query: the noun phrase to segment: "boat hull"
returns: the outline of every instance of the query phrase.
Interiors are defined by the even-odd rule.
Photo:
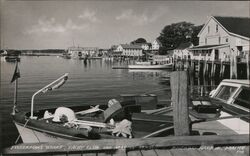
[[[220,123],[225,126],[234,131],[238,134],[249,134],[249,122],[244,121],[239,118],[230,118],[228,119],[216,120]],[[233,116],[228,113],[223,111],[221,113],[221,118],[226,117],[231,117]]]
[[[15,122],[15,125],[22,139],[23,143],[30,143],[47,142],[61,142],[72,141],[72,139],[59,137],[51,134],[40,131],[25,127],[23,125],[19,125],[21,124]]]
[[[131,69],[171,69],[172,68],[172,64],[158,65],[144,65],[146,64],[142,65],[138,64],[139,65],[128,65],[128,68]]]

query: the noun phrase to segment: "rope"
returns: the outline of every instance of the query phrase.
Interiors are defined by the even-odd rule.
[[[20,137],[20,132],[19,135],[16,140],[15,143],[16,145],[18,141],[19,141]],[[27,124],[30,119],[29,119],[25,122],[24,127],[25,128]]]

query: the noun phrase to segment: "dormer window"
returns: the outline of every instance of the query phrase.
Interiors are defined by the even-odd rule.
[[[216,34],[218,31],[218,24],[216,24]]]

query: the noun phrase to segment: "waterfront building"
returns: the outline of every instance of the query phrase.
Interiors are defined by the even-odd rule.
[[[191,42],[187,42],[185,43],[181,43],[177,48],[173,50],[173,58],[176,59],[187,59],[193,57],[192,55],[194,54],[187,49],[193,47],[193,44]]]
[[[199,45],[188,49],[193,53],[192,59],[205,59],[213,61],[214,60],[220,60],[229,61],[232,56],[236,56],[239,58],[245,59],[249,55],[249,51],[250,33],[249,28],[250,18],[242,17],[226,17],[216,16],[212,16],[208,18],[208,19],[201,30],[198,35],[199,39]]]
[[[159,52],[160,47],[162,47],[162,46],[161,42],[157,39],[153,41],[152,44],[152,52],[155,53]]]
[[[95,56],[98,52],[98,48],[96,47],[69,47],[68,50],[68,54],[70,54],[72,58],[76,58],[82,56]]]
[[[120,44],[115,51],[117,53],[121,53],[122,56],[131,57],[139,57],[143,55],[142,53],[142,49],[141,46],[137,45],[129,44]]]
[[[140,46],[143,50],[144,51],[148,51],[152,49],[152,44],[150,43],[137,43],[133,45],[137,45]]]

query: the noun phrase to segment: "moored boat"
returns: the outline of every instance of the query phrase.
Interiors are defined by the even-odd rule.
[[[158,136],[170,134],[173,127],[172,116],[150,115],[141,112],[141,106],[136,104],[135,101],[119,101],[114,99],[109,101],[108,104],[98,105],[94,107],[88,106],[63,107],[47,109],[37,110],[34,109],[34,99],[37,94],[44,93],[58,88],[64,84],[68,78],[68,74],[66,74],[33,94],[31,102],[31,108],[30,112],[18,112],[16,109],[16,105],[14,105],[12,114],[13,120],[24,143],[47,142],[53,142],[66,141],[81,140],[111,138],[132,138]]]
[[[128,65],[128,69],[172,69],[172,63],[167,63],[169,64],[142,64]]]
[[[249,124],[250,118],[249,114],[250,110],[250,80],[239,80],[225,79],[220,83],[216,89],[210,92],[210,97],[205,100],[204,99],[196,100],[192,100],[192,110],[190,110],[190,114],[198,119],[202,122],[218,122],[210,125],[208,124],[203,124],[202,127],[203,131],[205,126],[211,131],[222,133],[226,133],[226,131],[230,130],[230,133],[245,134],[249,134]]]
[[[6,56],[5,57],[6,62],[16,62],[16,61],[20,62],[20,57],[18,56],[22,53],[19,51],[8,51]]]

